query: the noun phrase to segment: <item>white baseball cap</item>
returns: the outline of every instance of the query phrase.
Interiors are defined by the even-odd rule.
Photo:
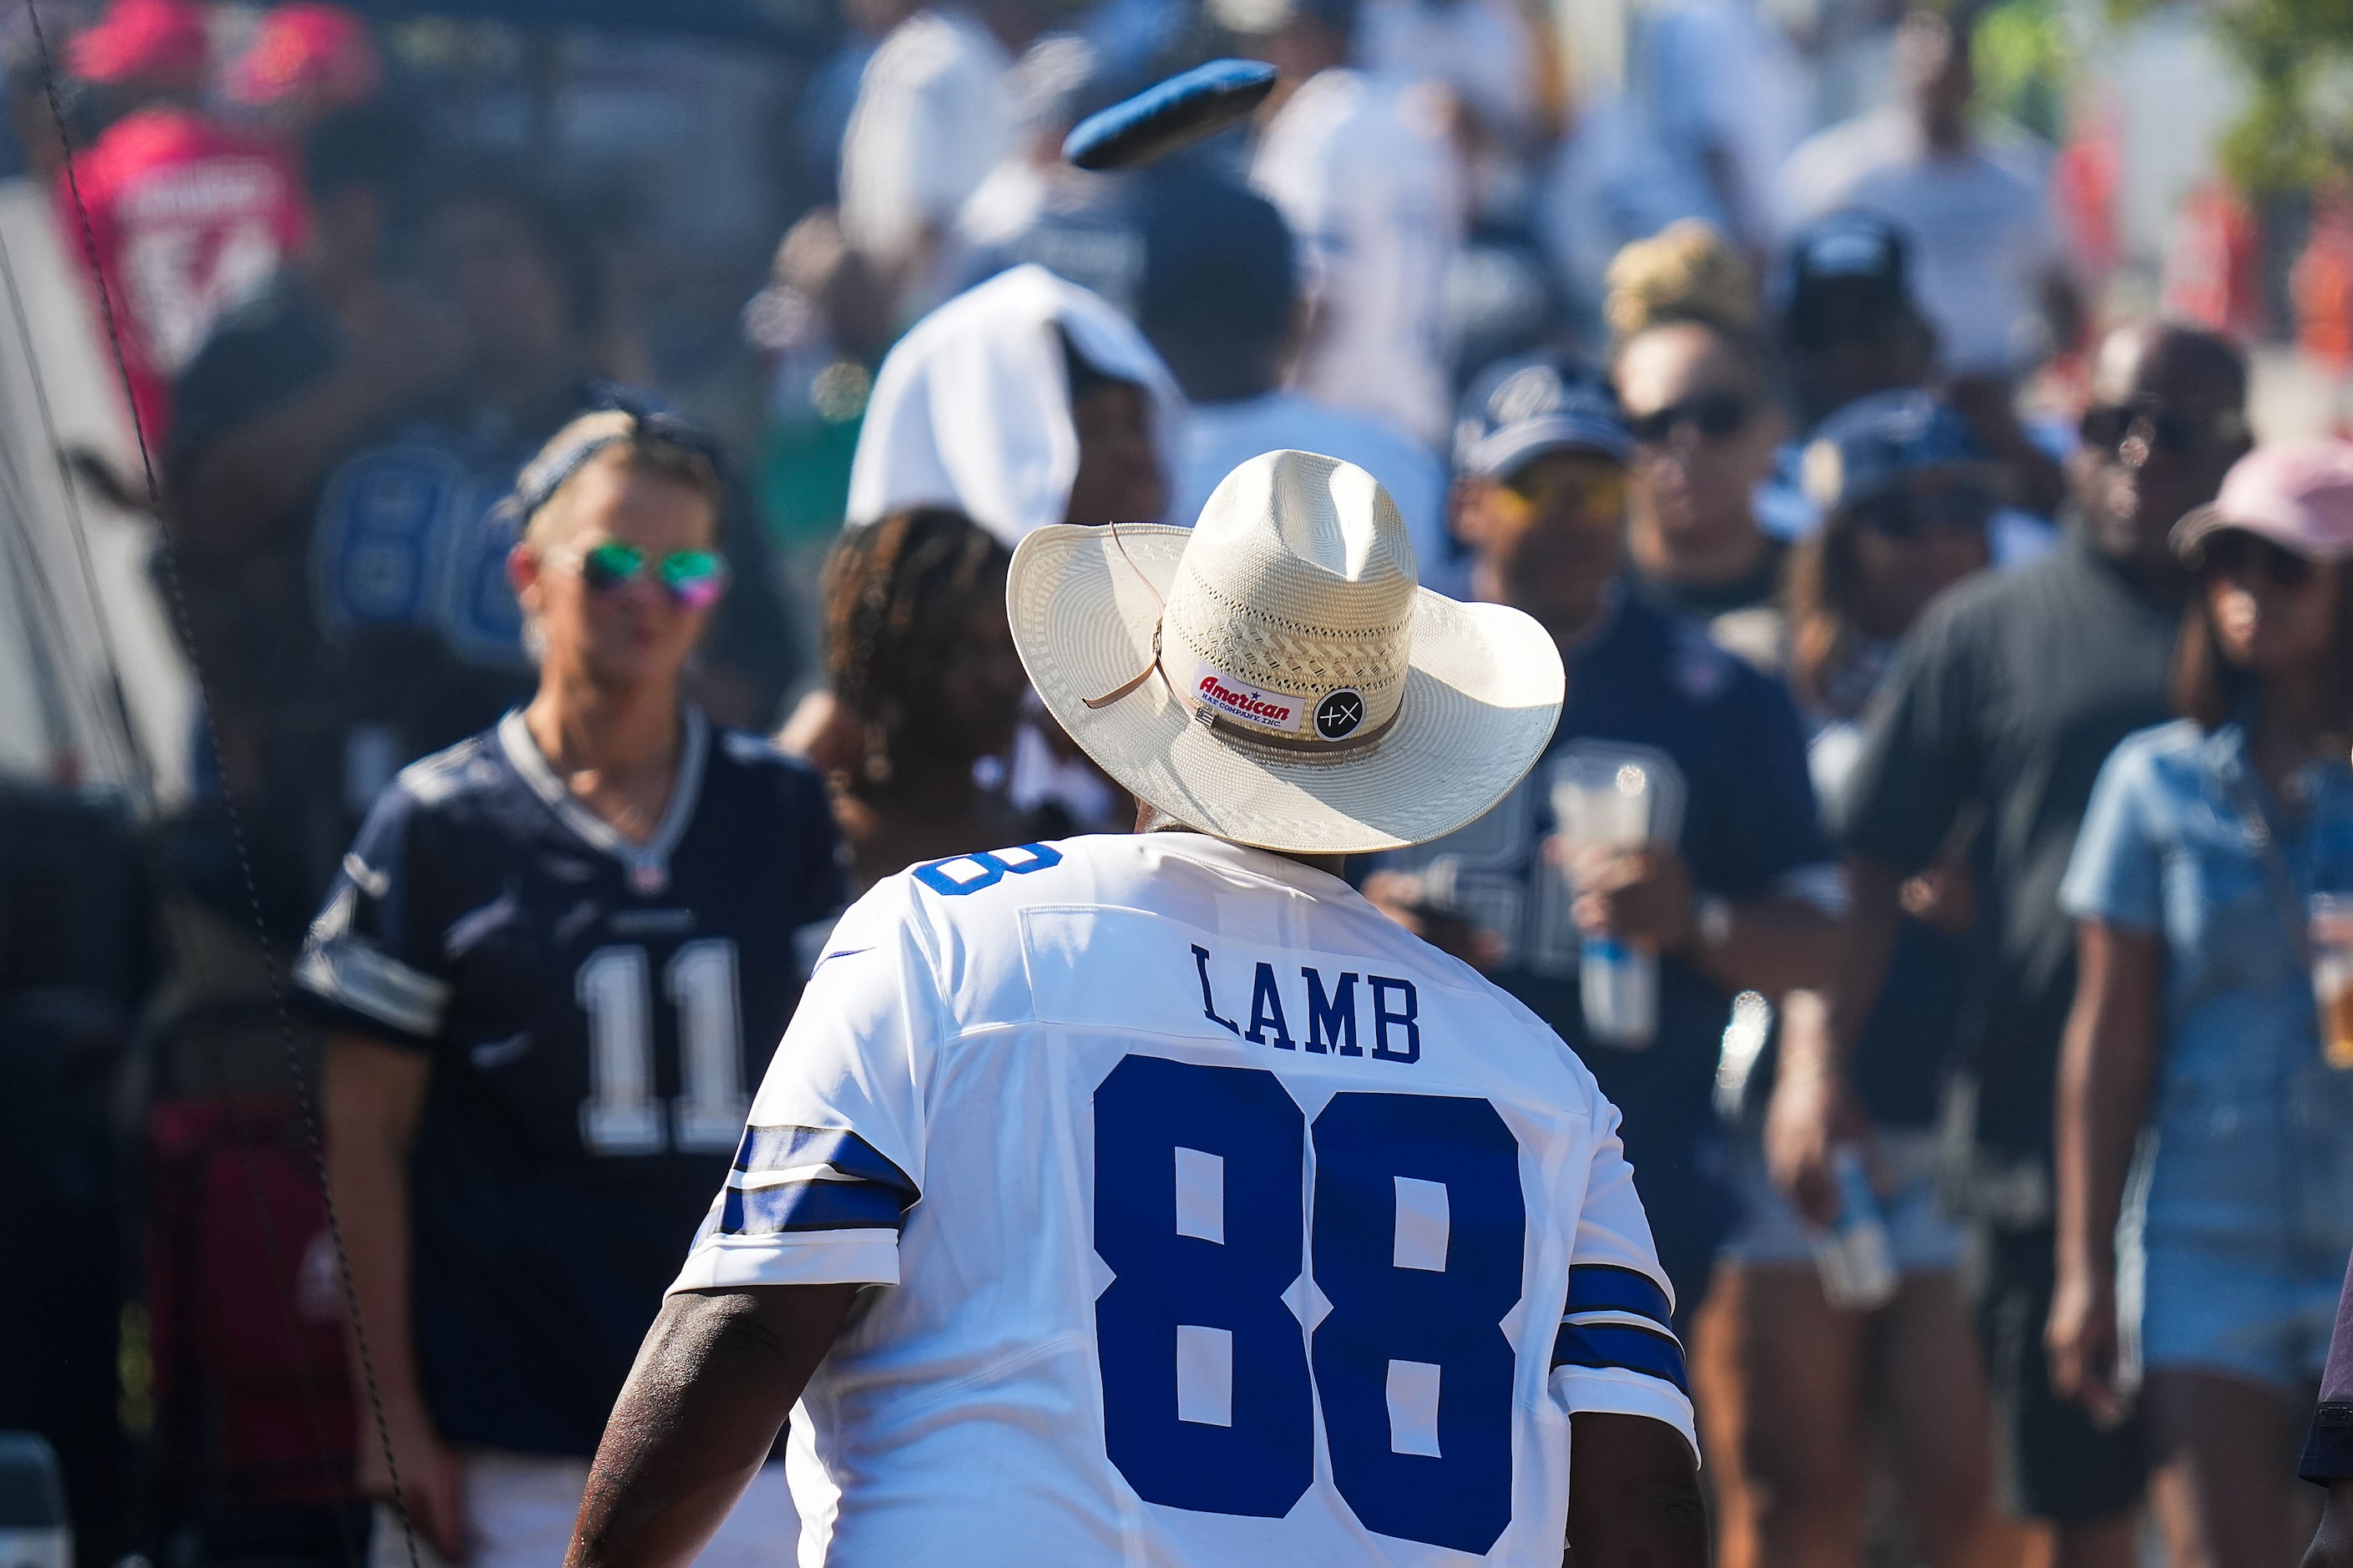
[[[1485,814],[1524,776],[1553,737],[1566,684],[1553,638],[1530,616],[1505,606],[1460,604],[1418,586],[1411,544],[1391,498],[1366,470],[1325,456],[1279,450],[1248,460],[1221,481],[1192,529],[1161,524],[1043,527],[1021,541],[1007,589],[1013,636],[1036,690],[1075,742],[1120,784],[1176,821],[1237,843],[1292,853],[1345,854],[1398,847],[1439,838]]]

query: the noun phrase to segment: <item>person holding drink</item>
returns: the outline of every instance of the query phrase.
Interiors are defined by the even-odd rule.
[[[1776,997],[1818,978],[1835,936],[1841,883],[1817,815],[1799,718],[1784,689],[1712,641],[1705,626],[1649,605],[1624,578],[1627,468],[1635,446],[1609,385],[1588,365],[1547,356],[1492,368],[1472,389],[1459,430],[1452,527],[1472,551],[1472,595],[1532,614],[1556,639],[1568,668],[1567,699],[1551,743],[1528,777],[1494,811],[1448,838],[1397,855],[1365,888],[1393,917],[1482,969],[1561,1035],[1625,1111],[1624,1136],[1683,1324],[1704,1295],[1716,1248],[1735,1215],[1727,1152],[1711,1096],[1733,996],[1750,989]]]
[[[2079,983],[2063,1047],[2056,1128],[2058,1282],[2047,1331],[2053,1386],[2105,1422],[2143,1405],[2158,1470],[2158,1510],[2172,1563],[2228,1568],[2287,1561],[2305,1528],[2293,1463],[2353,1237],[2353,1072],[2314,999],[2322,951],[2339,942],[2335,900],[2353,886],[2353,443],[2312,442],[2260,448],[2232,468],[2216,500],[2177,524],[2171,542],[2196,581],[2177,651],[2173,694],[2181,721],[2129,736],[2104,766],[2061,893],[2079,926]]]

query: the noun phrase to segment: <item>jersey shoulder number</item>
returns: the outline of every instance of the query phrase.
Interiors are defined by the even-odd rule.
[[[944,897],[961,897],[994,887],[1009,875],[1027,875],[1061,864],[1062,855],[1049,845],[1035,843],[995,851],[978,851],[917,866],[910,873],[918,882]]]

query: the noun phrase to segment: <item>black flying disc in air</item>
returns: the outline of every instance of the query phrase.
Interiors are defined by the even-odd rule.
[[[1225,59],[1213,61],[1167,79],[1082,121],[1066,138],[1062,153],[1070,163],[1085,170],[1104,171],[1135,166],[1199,141],[1248,117],[1271,93],[1278,75],[1271,67],[1253,61]]]

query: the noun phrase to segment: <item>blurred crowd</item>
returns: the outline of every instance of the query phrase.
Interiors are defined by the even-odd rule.
[[[791,759],[796,925],[905,867],[1132,824],[1133,804],[1071,747],[1030,695],[1002,596],[1011,548],[1045,523],[1188,522],[1238,463],[1287,447],[1359,464],[1395,500],[1429,588],[1527,611],[1560,645],[1569,693],[1552,749],[1503,807],[1445,841],[1353,868],[1367,898],[1512,991],[1577,1051],[1616,1104],[1690,1353],[1725,1563],[2128,1568],[2151,1518],[2176,1568],[2284,1568],[2311,1531],[2295,1470],[2353,1235],[2353,998],[2320,1016],[2314,976],[2353,982],[2353,446],[2255,446],[2243,346],[2188,323],[2103,317],[2053,192],[2052,152],[1977,101],[1968,8],[1832,5],[1799,33],[1751,0],[1664,0],[1628,12],[1620,80],[1578,71],[1555,15],[1518,0],[854,0],[764,155],[807,169],[816,196],[743,294],[757,416],[686,406],[662,386],[597,214],[536,164],[449,142],[406,100],[366,24],[324,4],[272,8],[231,58],[192,0],[115,0],[63,44],[58,113],[21,54],[9,95],[24,160],[102,302],[154,485],[91,459],[83,479],[157,517],[206,725],[188,805],[119,853],[114,925],[73,944],[93,1016],[12,1008],[4,1050],[54,1062],[42,1139],[100,1128],[85,1185],[15,1250],[75,1286],[5,1297],[0,1424],[49,1431],[65,1458],[88,1564],[172,1543],[173,1563],[336,1560],[400,1472],[426,1544],[455,1561],[547,1464],[585,1461],[598,1420],[523,1421],[448,1370],[452,1334],[511,1332],[587,1370],[570,1399],[606,1410],[694,1215],[646,1299],[576,1313],[552,1283],[431,1269],[422,1250],[476,1198],[406,1162],[487,1140],[514,1180],[563,1179],[605,1148],[501,1117],[496,1050],[449,1046],[445,1017],[575,976],[467,932],[356,979],[350,922],[407,921],[376,879],[393,817],[457,786],[417,761],[491,732],[654,894],[703,724]],[[1271,63],[1281,81],[1252,122],[1132,173],[1082,174],[1060,158],[1073,124],[1173,69],[1224,54]],[[353,1275],[325,1237],[268,978],[251,962],[256,914],[280,970],[293,960],[304,1070],[325,1050],[327,1127]],[[714,906],[694,924],[797,976],[817,958],[807,935],[737,933]],[[1630,830],[1573,819],[1595,778],[1640,801]],[[13,935],[69,907],[13,869],[7,923]],[[366,1307],[375,1382],[346,1370],[347,1290]],[[370,1020],[435,1061],[433,1084],[364,1041]],[[32,867],[72,826],[11,826],[6,853]]]

